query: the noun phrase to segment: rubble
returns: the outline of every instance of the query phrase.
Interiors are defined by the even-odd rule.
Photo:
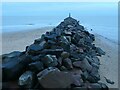
[[[42,35],[41,38],[35,39],[33,44],[29,45],[31,46],[26,46],[26,50],[23,52],[18,52],[20,51],[14,52],[10,52],[12,53],[2,55],[3,64],[2,65],[3,82],[6,83],[7,81],[18,80],[18,83],[19,87],[31,89],[44,88],[42,89],[49,88],[72,88],[73,90],[80,89],[84,88],[85,89],[99,88],[99,90],[105,89],[107,90],[108,88],[105,84],[101,83],[99,83],[100,77],[99,73],[100,61],[98,57],[104,55],[105,55],[105,53],[101,48],[97,47],[93,43],[95,40],[95,36],[87,31],[85,30],[84,26],[80,25],[78,21],[70,16],[66,18],[65,18],[63,22],[60,23],[57,27],[53,28],[53,30]],[[3,84],[3,90],[5,87],[4,86]]]

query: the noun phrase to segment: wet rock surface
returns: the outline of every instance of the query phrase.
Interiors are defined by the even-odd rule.
[[[3,73],[2,71],[3,77],[3,90],[7,84],[12,88],[9,83],[6,82],[18,81],[18,82],[14,84],[17,85],[17,88],[35,89],[56,88],[69,88],[77,90],[85,89],[88,90],[92,90],[92,88],[96,88],[98,90],[104,90],[102,89],[108,90],[108,87],[103,83],[99,83],[100,77],[99,73],[100,61],[98,57],[104,55],[105,55],[105,53],[101,48],[97,47],[93,43],[95,40],[95,36],[87,31],[85,30],[84,26],[80,25],[78,21],[70,16],[67,18],[51,31],[46,33],[41,36],[41,38],[35,39],[34,43],[29,46],[26,46],[26,50],[23,52],[15,51],[17,52],[10,52],[12,53],[2,55],[2,61],[3,59],[2,67]],[[112,81],[108,80],[106,80],[110,82],[108,83],[113,83]]]

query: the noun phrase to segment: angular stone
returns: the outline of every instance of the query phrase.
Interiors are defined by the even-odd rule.
[[[38,77],[38,78],[40,85],[42,85],[43,88],[66,88],[71,85],[72,81],[72,79],[70,75],[70,74],[64,72],[60,72],[58,69],[54,68],[55,69],[51,68],[53,69],[48,69],[50,70],[46,69],[44,70],[37,75]]]
[[[73,66],[79,68],[81,68],[82,72],[83,71],[87,70],[89,73],[92,69],[92,66],[90,64],[87,60],[86,57],[84,60],[80,61],[73,62]]]
[[[84,30],[84,26],[80,25],[79,24],[76,28],[79,30]]]
[[[55,45],[57,43],[52,40],[49,40],[47,41],[49,45]]]
[[[57,36],[61,36],[62,32],[62,30],[58,28],[55,28],[53,29]]]
[[[96,46],[96,51],[99,56],[104,55],[105,55],[105,53],[101,48],[97,47]]]
[[[42,37],[34,40],[34,44],[38,44],[42,42],[43,40],[44,42],[44,39],[45,35],[43,34],[40,36]]]
[[[60,69],[62,71],[67,71],[67,68],[65,66],[61,66]]]
[[[85,81],[86,81],[89,75],[90,74],[86,71],[84,71],[81,75],[81,76],[84,82]]]
[[[93,41],[90,37],[86,37],[85,40],[86,44],[94,42]]]
[[[93,66],[92,70],[87,79],[88,80],[92,83],[96,83],[100,80],[100,76],[98,70],[98,68],[94,67]]]
[[[62,59],[64,59],[69,58],[70,54],[67,52],[62,52],[61,55]]]
[[[77,41],[78,46],[84,46],[85,40],[86,39],[83,38],[79,39],[78,43]]]
[[[33,88],[36,82],[36,78],[37,78],[34,73],[30,71],[26,71],[26,72],[22,74],[19,78],[18,85],[25,88]]]
[[[34,56],[31,56],[31,58],[33,62],[39,61],[45,56],[41,54],[38,55]]]
[[[61,36],[61,38],[60,38],[62,42],[67,43],[65,44],[69,44],[69,42],[66,37],[67,36]]]
[[[75,60],[79,61],[83,61],[86,55],[84,53],[82,54],[78,53],[74,51],[73,53],[70,53],[70,56],[75,59],[77,59],[72,61],[77,61]]]
[[[70,28],[74,27],[71,25],[66,26],[69,28]]]
[[[99,65],[95,63],[91,63],[92,66],[99,69]]]
[[[43,42],[39,43],[39,46],[43,48],[45,47],[45,45],[46,41],[41,41]]]
[[[58,64],[56,56],[48,55],[47,55],[43,58],[42,59],[43,64],[47,67],[57,66]]]
[[[71,41],[71,36],[66,36],[67,39],[70,43]]]
[[[93,57],[97,56],[97,54],[95,50],[89,50],[87,54]]]
[[[60,39],[60,45],[65,51],[69,52],[70,50],[70,44],[66,37],[64,36],[63,35]]]
[[[37,73],[44,69],[43,63],[39,61],[34,62],[29,64],[29,69],[34,72]]]
[[[46,54],[55,55],[59,57],[63,51],[63,49],[43,49],[45,50],[41,51],[41,54]]]
[[[72,36],[72,33],[69,31],[70,32],[66,31],[64,32],[65,36]]]
[[[27,53],[31,55],[38,55],[43,48],[43,47],[38,44],[34,44],[30,45],[27,49]]]
[[[94,63],[94,60],[90,57],[86,56],[85,58],[87,59],[89,63]]]
[[[108,86],[106,84],[99,82],[97,82],[101,85],[102,89],[109,90]]]
[[[94,62],[95,63],[98,65],[100,65],[100,61],[98,57],[93,57],[92,59]]]
[[[77,85],[77,87],[81,87],[83,84],[83,80],[82,80],[80,75],[73,75],[73,81],[72,85],[76,87]]]
[[[63,65],[69,70],[73,69],[72,63],[70,59],[68,58],[67,58],[63,60]]]
[[[58,66],[62,66],[62,58],[60,56],[57,61],[58,61]]]
[[[72,39],[72,42],[75,44],[77,44],[79,41],[81,37],[79,34],[80,33],[75,33],[75,34]]]
[[[49,67],[45,69],[37,74],[38,78],[41,79],[46,75],[50,73],[51,72],[55,72],[53,71],[57,72],[61,72],[60,71],[58,68],[54,67]]]
[[[95,40],[95,36],[92,34],[90,34],[89,36],[94,42]]]
[[[44,38],[46,41],[51,40],[56,40],[57,35],[55,34],[50,34],[50,32],[46,33],[46,34]]]

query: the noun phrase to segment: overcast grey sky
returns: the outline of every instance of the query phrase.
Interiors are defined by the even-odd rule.
[[[118,9],[117,3],[104,3],[106,2],[101,3],[95,2],[97,3],[88,3],[84,2],[80,3],[79,2],[73,3],[75,2],[69,3],[64,3],[66,2],[61,3],[55,2],[57,3],[50,3],[44,2],[46,3],[39,2],[41,3],[37,2],[35,3],[31,2],[33,3],[28,2],[24,3],[26,2],[18,3],[19,2],[15,3],[10,3],[6,2],[8,3],[3,3],[2,6],[3,16],[28,16],[29,15],[34,16],[39,16],[54,15],[59,14],[63,15],[63,14],[71,12],[72,13],[79,13],[81,15],[115,15],[113,16],[117,15],[117,7]]]

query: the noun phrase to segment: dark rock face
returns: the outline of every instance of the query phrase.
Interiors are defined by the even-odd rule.
[[[43,63],[39,61],[35,62],[29,64],[29,69],[34,72],[37,73],[44,69]]]
[[[57,59],[55,55],[47,55],[43,58],[42,59],[43,64],[47,67],[54,67],[58,65]]]
[[[37,75],[38,77],[39,83],[45,88],[68,88],[66,87],[70,86],[71,82],[72,84],[72,79],[68,73],[61,72],[57,69],[50,68],[46,69],[41,72]]]
[[[2,71],[3,81],[15,80],[17,78],[24,72],[27,66],[31,61],[30,57],[28,56],[22,55],[24,56],[18,57],[11,57],[13,58],[9,57],[4,59],[9,59],[8,62],[6,62],[2,64]]]
[[[84,26],[78,24],[80,22],[70,16],[67,18],[51,31],[44,34],[39,38],[34,40],[34,43],[29,46],[27,46],[25,51],[23,52],[16,51],[11,53],[2,55],[3,62],[2,66],[3,74],[3,86],[7,86],[8,83],[5,81],[13,82],[13,80],[18,81],[17,87],[21,88],[34,89],[58,88],[69,88],[74,90],[79,89],[79,90],[83,89],[88,90],[92,90],[93,88],[99,90],[104,90],[102,89],[108,90],[108,88],[105,84],[101,83],[99,83],[100,77],[99,73],[100,61],[98,57],[99,56],[105,55],[105,53],[101,48],[97,47],[93,43],[94,40],[95,42],[95,36],[87,31],[85,30]],[[108,82],[112,84],[113,82],[107,79]]]
[[[17,51],[15,51],[11,52],[12,53],[2,55],[2,60],[5,60],[2,62],[7,62],[7,59],[5,58],[10,58],[18,56],[20,56],[21,52]]]
[[[67,52],[62,52],[61,55],[62,59],[64,59],[69,58],[70,54]]]
[[[41,51],[42,54],[46,54],[55,55],[59,57],[63,51],[63,49],[45,49]]]
[[[33,44],[31,45],[27,48],[27,53],[31,55],[36,55],[40,53],[40,51],[44,48],[38,44]]]
[[[73,69],[72,62],[69,58],[67,58],[63,60],[63,65],[69,70]]]
[[[84,71],[88,70],[86,71],[91,72],[92,68],[92,67],[86,59],[82,60],[84,61],[79,61],[73,62],[73,65],[76,67],[80,68]]]

